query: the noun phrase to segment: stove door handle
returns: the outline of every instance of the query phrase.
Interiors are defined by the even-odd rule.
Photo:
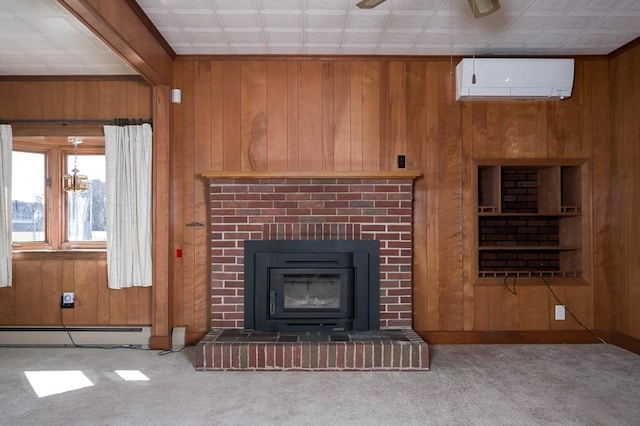
[[[273,315],[276,313],[276,294],[275,290],[271,290],[270,295],[270,314]]]

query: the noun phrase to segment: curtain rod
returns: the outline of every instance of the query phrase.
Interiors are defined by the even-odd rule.
[[[111,125],[124,126],[129,125],[152,124],[152,119],[142,119],[116,118],[111,120],[99,119],[20,119],[4,120],[0,119],[0,124],[59,124],[63,126],[70,124],[92,124]]]

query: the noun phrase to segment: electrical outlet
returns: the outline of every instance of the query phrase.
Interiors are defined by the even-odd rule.
[[[74,292],[64,292],[61,297],[61,308],[74,308],[75,296]]]
[[[397,164],[399,169],[404,169],[406,166],[406,156],[404,155],[398,155],[397,158]]]
[[[565,306],[563,305],[555,305],[555,320],[565,321]]]

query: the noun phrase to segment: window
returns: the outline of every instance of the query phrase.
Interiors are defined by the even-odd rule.
[[[38,152],[13,151],[12,158],[12,242],[45,242],[44,214],[45,210],[45,174],[46,154]]]
[[[12,239],[14,248],[22,250],[95,249],[106,249],[106,181],[104,147],[104,137],[83,138],[83,143],[79,144],[76,151],[66,137],[16,137],[13,142],[12,171]],[[82,192],[64,192],[61,179],[65,173],[73,173],[73,168],[78,169],[78,174],[88,176],[89,190]]]
[[[76,155],[68,154],[66,158],[66,173],[71,173],[75,167],[83,174],[87,175],[89,179],[89,190],[84,192],[67,192],[66,208],[67,214],[67,241],[106,241],[106,190],[105,155]]]

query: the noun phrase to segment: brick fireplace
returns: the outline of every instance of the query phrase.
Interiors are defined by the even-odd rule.
[[[420,340],[412,331],[412,253],[413,183],[416,173],[402,170],[389,172],[301,172],[273,175],[263,172],[232,173],[214,172],[203,174],[209,184],[210,283],[211,287],[210,312],[212,334],[218,340],[223,330],[239,330],[245,328],[244,277],[244,245],[247,240],[371,240],[379,242],[379,322],[381,330],[402,331],[404,342],[416,342]],[[408,369],[417,360],[405,359]],[[426,350],[416,347],[416,358]],[[389,341],[387,332],[383,340]]]

